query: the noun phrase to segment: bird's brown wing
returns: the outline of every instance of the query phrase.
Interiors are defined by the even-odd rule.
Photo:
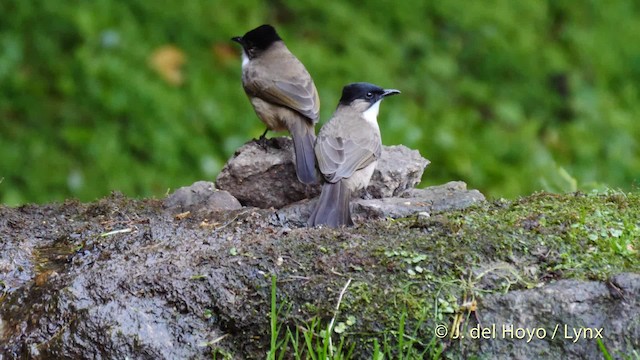
[[[319,168],[327,181],[334,183],[344,178],[348,178],[352,176],[354,172],[367,166],[377,159],[381,153],[381,147],[380,142],[375,139],[368,139],[364,138],[354,139],[345,139],[341,137],[318,136],[315,149]]]
[[[282,76],[276,79],[266,79],[254,80],[245,84],[245,89],[249,92],[257,95],[264,100],[274,104],[285,106],[301,114],[309,119],[312,124],[316,123],[319,117],[319,109],[320,103],[318,93],[313,81],[310,76],[302,66],[301,72],[293,71],[288,71]],[[286,76],[291,73],[304,74],[303,76]]]

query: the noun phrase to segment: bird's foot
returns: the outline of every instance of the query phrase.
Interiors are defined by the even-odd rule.
[[[266,138],[266,134],[268,131],[268,129],[266,129],[264,133],[257,139],[254,139],[257,144],[261,147],[262,147],[265,152],[267,151],[269,139]]]

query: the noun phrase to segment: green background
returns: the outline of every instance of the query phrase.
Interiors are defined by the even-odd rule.
[[[562,192],[607,187],[636,190],[640,165],[638,143],[640,132],[640,2],[632,0],[596,1],[539,0],[445,1],[226,1],[117,1],[113,0],[53,1],[3,0],[0,4],[0,202],[8,204],[59,201],[72,197],[87,202],[116,190],[135,197],[161,197],[171,190],[201,180],[212,180],[236,148],[264,131],[240,86],[240,48],[229,40],[263,23],[271,23],[313,76],[321,98],[321,124],[329,118],[336,105],[343,85],[359,80],[402,90],[402,95],[385,100],[379,116],[384,145],[405,144],[432,161],[423,178],[423,186],[461,179],[491,197],[515,197],[539,190]],[[149,63],[155,51],[169,45],[186,60],[179,69],[184,80],[180,85],[166,80]]]

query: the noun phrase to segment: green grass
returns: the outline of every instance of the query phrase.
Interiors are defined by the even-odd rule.
[[[267,355],[267,359],[272,360],[276,359],[276,349],[279,345],[277,343],[279,332],[279,328],[277,328],[277,316],[278,310],[276,306],[276,276],[272,274],[271,279],[271,296],[270,329],[270,350]],[[282,347],[286,348],[286,342]]]
[[[278,306],[276,302],[276,275],[271,275],[270,334],[270,348],[267,354],[267,360],[271,360],[287,358],[321,360],[339,360],[352,359],[354,355],[355,344],[348,341],[349,332],[334,326],[335,316],[329,323],[325,324],[318,318],[314,316],[310,321],[291,327],[277,321],[285,315],[282,314],[283,304]],[[404,311],[400,316],[400,321],[396,330],[385,331],[382,335],[382,347],[377,337],[370,339],[371,360],[396,359],[404,360],[419,359],[438,359],[442,351],[434,336],[429,343],[425,344],[418,340],[417,334],[405,334],[405,319],[408,313]],[[422,325],[424,319],[418,322],[418,328]],[[334,315],[338,316],[339,304]],[[282,329],[286,325],[286,330],[283,336]],[[337,344],[333,342],[334,337],[338,338]],[[420,345],[421,351],[415,346]],[[347,289],[346,285],[343,290]]]
[[[279,316],[283,308],[283,303],[279,308],[276,303],[276,276],[272,274],[271,278],[270,335],[270,349],[267,355],[268,360],[282,359],[287,355],[292,355],[297,359],[305,359],[310,358],[314,360],[321,359],[341,360],[350,358],[353,347],[345,353],[343,347],[345,338],[341,336],[338,345],[334,346],[332,340],[332,334],[335,330],[333,325],[335,318],[325,327],[322,326],[320,320],[316,318],[311,319],[308,323],[295,327],[294,332],[288,326],[283,337],[281,331],[283,324],[277,325]],[[336,307],[336,314],[337,314],[339,303]],[[302,338],[299,336],[302,332]]]

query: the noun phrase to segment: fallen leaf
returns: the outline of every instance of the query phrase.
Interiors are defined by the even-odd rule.
[[[151,55],[149,63],[152,69],[153,69],[168,83],[175,86],[179,86],[185,81],[182,72],[182,67],[186,62],[186,56],[182,50],[173,45],[166,45],[156,49]]]
[[[212,51],[214,59],[225,65],[231,62],[237,62],[239,57],[239,52],[236,48],[229,44],[220,42],[213,45],[212,47]]]

